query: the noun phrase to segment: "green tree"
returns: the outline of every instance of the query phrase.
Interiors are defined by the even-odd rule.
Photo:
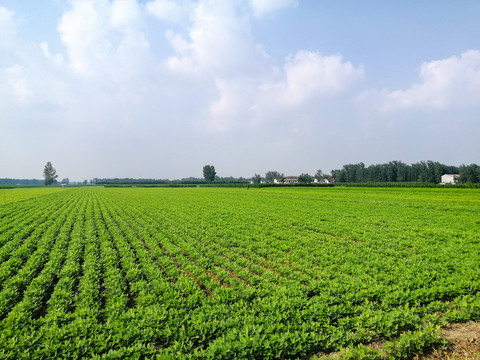
[[[211,165],[205,165],[203,168],[203,175],[207,183],[211,183],[214,182],[216,174],[215,169],[215,167]]]
[[[261,176],[259,174],[255,174],[253,178],[254,185],[255,184],[260,184],[261,182]]]
[[[480,181],[480,168],[477,164],[473,164],[467,165],[463,164],[459,167],[460,181],[462,183],[479,183]]]
[[[265,179],[267,183],[273,183],[274,181],[274,179],[283,179],[284,177],[284,175],[276,171],[268,171],[265,175]]]
[[[298,178],[298,182],[301,183],[311,183],[313,179],[311,175],[303,173]]]
[[[46,163],[43,173],[44,177],[44,184],[46,185],[50,185],[55,181],[58,176],[56,173],[56,171],[53,167],[50,161]]]
[[[318,169],[314,177],[315,178],[319,180],[321,180],[325,178],[326,177],[325,173],[324,175],[321,169]]]

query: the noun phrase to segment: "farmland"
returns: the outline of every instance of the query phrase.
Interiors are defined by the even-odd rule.
[[[29,188],[20,188],[4,189],[0,189],[0,205],[9,204],[7,203],[22,201],[28,199],[46,195],[56,192],[63,190],[57,187],[42,188],[33,187]]]
[[[226,188],[119,188],[79,187],[30,196],[21,189],[0,189],[0,358],[118,358],[141,357],[209,359],[266,358],[304,358],[349,348],[361,355],[365,343],[384,342],[390,355],[400,359],[438,344],[437,327],[447,324],[480,319],[480,191],[475,189],[266,188],[262,189]]]

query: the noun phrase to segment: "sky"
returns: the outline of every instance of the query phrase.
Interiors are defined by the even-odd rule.
[[[250,177],[274,170],[288,175],[313,174],[319,169],[326,173],[350,163],[376,164],[399,160],[409,164],[430,159],[452,166],[480,162],[480,0],[393,0],[130,0],[0,0],[0,178],[41,178],[45,164],[51,161],[61,179],[79,180],[95,178],[169,178],[202,177],[203,165],[214,165],[218,176]]]

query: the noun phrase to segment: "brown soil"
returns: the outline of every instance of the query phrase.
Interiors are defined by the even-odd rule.
[[[480,322],[470,322],[458,324],[449,325],[441,329],[439,333],[443,334],[448,344],[448,348],[445,350],[436,350],[429,354],[416,356],[413,360],[480,360]],[[318,354],[316,359],[342,359],[342,353],[331,353],[329,354]],[[370,347],[375,350],[381,350],[385,344],[381,342],[370,344]]]
[[[449,344],[448,350],[441,352],[436,351],[431,354],[424,356],[420,356],[415,359],[420,360],[455,360],[480,359],[480,323],[472,322],[450,325],[444,328],[440,331],[445,337]]]

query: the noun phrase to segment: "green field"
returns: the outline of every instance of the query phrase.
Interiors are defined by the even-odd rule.
[[[16,202],[25,200],[61,191],[65,191],[61,188],[57,187],[31,187],[29,188],[18,188],[4,189],[0,189],[0,205],[4,205],[12,202]]]
[[[295,358],[306,359],[315,355],[350,348],[350,358],[363,358],[368,350],[362,344],[385,342],[384,357],[405,358],[440,343],[436,328],[445,324],[480,319],[480,191],[476,189],[312,188],[118,188],[80,187],[29,196],[30,189],[5,189],[0,192],[0,359],[101,358],[244,359]]]

